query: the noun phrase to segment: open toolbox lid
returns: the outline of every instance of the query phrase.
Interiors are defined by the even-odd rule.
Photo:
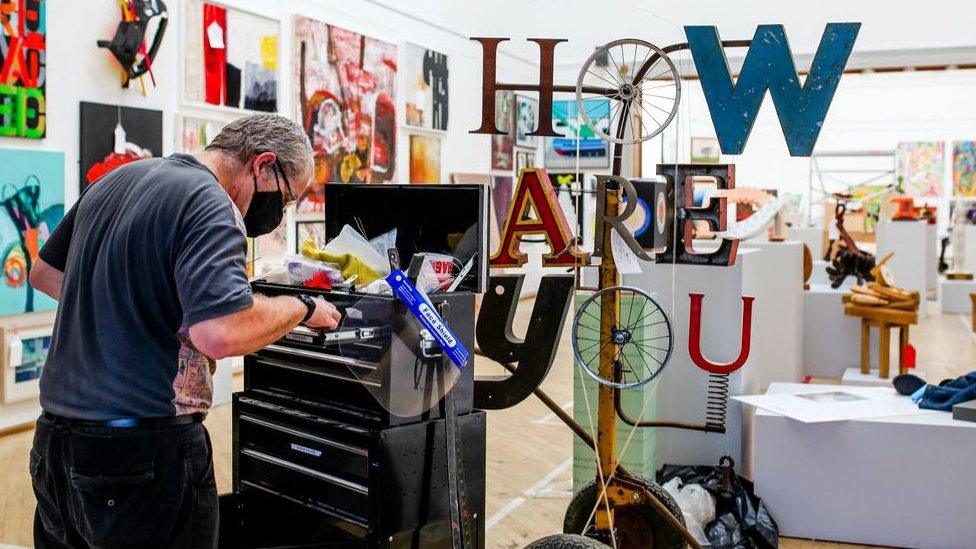
[[[325,184],[325,235],[328,242],[338,236],[343,226],[348,225],[362,232],[370,239],[396,228],[398,250],[402,267],[406,269],[415,252],[450,254],[465,264],[474,256],[475,263],[457,289],[481,294],[486,290],[488,279],[488,191],[485,185],[400,185],[336,184]]]

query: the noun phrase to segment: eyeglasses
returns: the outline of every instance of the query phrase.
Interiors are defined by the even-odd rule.
[[[281,189],[281,184],[278,175],[279,171],[281,174],[281,178],[283,178],[285,183],[284,188],[287,194],[282,194],[286,199],[284,205],[286,208],[297,202],[297,198],[293,193],[290,187],[290,183],[283,168],[281,167],[280,163],[276,158],[274,165],[274,172],[276,180],[276,185]]]

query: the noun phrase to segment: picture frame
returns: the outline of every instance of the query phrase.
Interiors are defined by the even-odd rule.
[[[304,221],[300,220],[295,222],[296,239],[295,252],[300,253],[301,242],[307,238],[312,238],[317,248],[321,248],[325,246],[326,242],[325,236],[326,232],[325,220],[313,221]]]
[[[0,402],[8,404],[38,397],[40,376],[50,348],[54,325],[55,315],[53,311],[45,314],[21,315],[6,318],[0,325],[0,348],[3,354],[2,361],[3,372],[0,376]]]

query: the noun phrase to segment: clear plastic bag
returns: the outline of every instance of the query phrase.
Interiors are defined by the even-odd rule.
[[[284,263],[290,282],[294,285],[303,285],[310,280],[323,275],[332,283],[342,283],[342,274],[337,265],[319,261],[296,255],[285,256]]]
[[[679,477],[674,477],[662,486],[668,491],[678,504],[682,511],[686,526],[701,545],[709,545],[710,541],[705,533],[704,527],[716,519],[716,499],[701,484],[684,484]]]

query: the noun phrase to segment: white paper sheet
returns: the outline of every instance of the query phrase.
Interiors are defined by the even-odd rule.
[[[907,397],[899,395],[890,387],[848,387],[829,387],[819,390],[812,387],[808,390],[785,393],[768,393],[764,395],[732,396],[734,400],[766,410],[806,423],[814,423],[924,414],[929,412],[921,409]]]

